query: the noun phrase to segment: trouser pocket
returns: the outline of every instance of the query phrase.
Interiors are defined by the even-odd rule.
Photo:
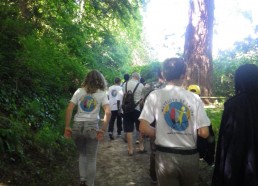
[[[85,122],[82,121],[82,122],[75,121],[72,128],[72,137],[75,139],[79,137],[82,137],[92,139],[96,139],[97,132],[96,134],[96,132],[97,124],[93,123]]]

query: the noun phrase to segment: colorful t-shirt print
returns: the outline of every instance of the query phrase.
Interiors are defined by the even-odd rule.
[[[116,89],[113,89],[111,92],[112,97],[116,97],[118,92],[117,91]]]
[[[182,131],[186,130],[189,125],[190,113],[190,111],[187,106],[180,102],[170,102],[165,105],[163,110],[164,118],[167,124],[173,129],[177,131]]]
[[[88,112],[92,112],[96,107],[97,103],[95,99],[91,96],[89,95],[84,96],[82,99],[81,97],[80,103],[80,107],[83,111]]]

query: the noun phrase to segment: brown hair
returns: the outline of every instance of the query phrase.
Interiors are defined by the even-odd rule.
[[[181,75],[184,75],[186,72],[186,65],[182,59],[180,58],[168,58],[170,59],[166,59],[163,63],[163,75],[166,81],[176,80],[180,79]]]
[[[106,82],[105,78],[104,77],[100,72],[96,70],[93,70],[89,72],[86,76],[82,84],[83,88],[84,86],[86,90],[86,92],[91,94],[96,92],[99,89],[104,91],[105,90],[107,85]]]

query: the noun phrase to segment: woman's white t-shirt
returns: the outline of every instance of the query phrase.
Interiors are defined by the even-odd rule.
[[[74,94],[70,101],[75,104],[78,105],[78,109],[77,112],[74,117],[74,121],[98,121],[99,119],[99,117],[100,107],[104,105],[109,104],[106,92],[105,91],[97,90],[95,93],[91,94],[87,94],[85,90],[85,88],[78,88]]]
[[[204,105],[202,101],[199,96],[178,86],[167,85],[166,87],[158,90],[156,90],[150,93],[145,102],[144,107],[140,116],[139,119],[143,119],[151,123],[156,119],[156,135],[155,144],[167,147],[185,149],[192,149],[196,148],[197,134],[197,129],[210,125],[210,121],[204,109]]]

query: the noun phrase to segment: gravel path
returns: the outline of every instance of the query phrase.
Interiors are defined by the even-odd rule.
[[[143,154],[138,153],[140,147],[136,144],[134,144],[134,156],[127,156],[127,143],[125,143],[123,137],[117,138],[115,135],[115,140],[111,140],[110,141],[106,133],[105,139],[100,142],[98,151],[97,164],[97,172],[95,182],[95,186],[128,186],[132,185],[139,186],[153,186],[158,185],[151,182],[149,175],[149,161],[150,153],[149,144],[149,140],[147,137],[145,144],[147,152]],[[202,186],[206,186],[210,185],[213,168],[214,167],[208,166],[205,162],[201,161],[200,162],[199,182],[195,185]]]

